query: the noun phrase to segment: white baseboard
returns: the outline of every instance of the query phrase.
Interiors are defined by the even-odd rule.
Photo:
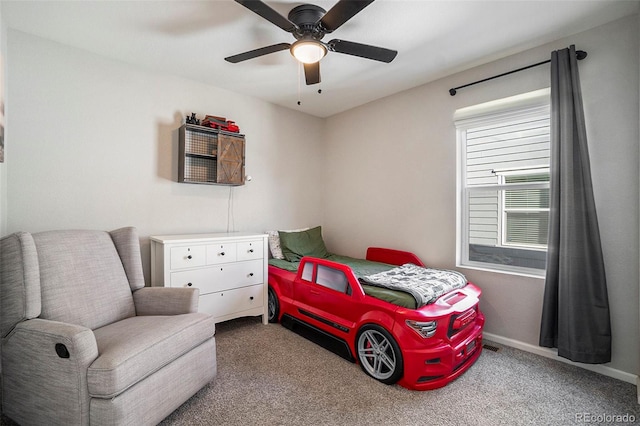
[[[619,370],[599,364],[586,364],[573,362],[557,355],[557,350],[533,345],[512,339],[489,333],[484,332],[483,335],[486,340],[508,346],[545,357],[549,358],[582,368],[607,376],[633,384],[638,386],[638,401],[640,404],[640,378],[636,375]]]

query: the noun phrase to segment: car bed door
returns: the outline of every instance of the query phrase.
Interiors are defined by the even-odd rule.
[[[342,271],[323,265],[317,265],[316,270],[312,271],[313,262],[307,262],[301,279],[296,281],[295,285],[296,301],[301,318],[307,320],[312,319],[321,324],[322,328],[332,332],[336,330],[346,333],[353,328],[355,319],[354,303],[348,279]]]

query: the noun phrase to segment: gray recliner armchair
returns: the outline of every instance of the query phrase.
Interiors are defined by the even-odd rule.
[[[216,376],[215,327],[212,315],[197,312],[198,289],[145,287],[137,231],[133,228],[123,228],[110,232],[82,230],[33,233],[18,232],[0,239],[0,340],[3,413],[18,423],[26,425],[152,425],[158,423]]]

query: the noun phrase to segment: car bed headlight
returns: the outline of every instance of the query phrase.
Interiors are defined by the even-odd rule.
[[[432,337],[436,333],[437,325],[437,321],[434,320],[432,321],[423,322],[410,320],[406,320],[406,324],[420,335],[421,337],[428,338]]]

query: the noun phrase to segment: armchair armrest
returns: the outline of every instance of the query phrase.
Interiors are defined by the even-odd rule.
[[[87,327],[40,319],[19,322],[2,342],[3,405],[3,412],[14,420],[30,419],[36,423],[46,424],[51,421],[51,413],[57,413],[59,422],[70,424],[88,424],[89,400],[87,384],[87,369],[99,355],[94,332]]]
[[[3,342],[3,356],[6,352],[7,348],[11,348],[19,342],[21,342],[18,349],[22,348],[24,354],[33,357],[40,353],[46,352],[49,354],[56,353],[56,343],[64,345],[69,355],[67,359],[73,356],[74,361],[79,367],[84,365],[85,369],[98,357],[98,350],[96,340],[92,330],[82,326],[37,318],[18,323],[12,331]]]
[[[136,315],[140,316],[147,315],[174,315],[197,312],[198,308],[199,289],[195,288],[148,287],[137,290],[133,293],[134,302],[136,309]]]

